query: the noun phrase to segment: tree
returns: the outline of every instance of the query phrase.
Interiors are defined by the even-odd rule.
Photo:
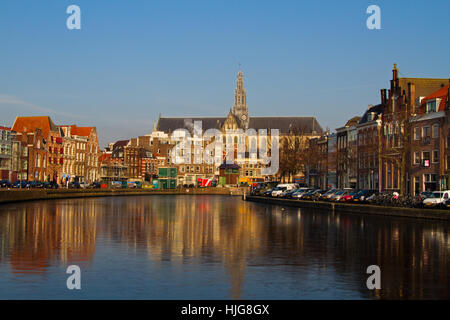
[[[285,182],[287,177],[287,182],[293,182],[294,176],[300,173],[306,176],[307,172],[308,164],[311,160],[311,157],[309,153],[310,147],[309,140],[311,136],[304,127],[294,127],[289,129],[288,133],[287,133],[280,138],[280,150],[279,173],[280,178]]]

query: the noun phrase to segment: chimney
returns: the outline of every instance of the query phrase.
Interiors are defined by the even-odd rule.
[[[416,103],[415,100],[416,100],[415,93],[415,84],[413,83],[408,83],[408,99],[410,106],[414,107]]]
[[[397,66],[394,62],[393,77],[394,82],[396,79],[398,79],[398,71]]]
[[[387,93],[386,89],[382,89],[380,90],[381,92],[381,104],[385,105],[387,100],[386,93]]]
[[[408,83],[408,103],[410,107],[410,111],[413,113],[417,113],[418,106],[416,106],[415,86],[415,84],[413,83]]]

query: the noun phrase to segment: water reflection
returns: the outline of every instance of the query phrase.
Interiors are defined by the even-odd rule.
[[[78,264],[92,276],[89,289],[84,290],[81,297],[86,298],[264,298],[270,299],[335,298],[449,298],[450,277],[449,270],[450,257],[449,224],[444,222],[337,214],[328,212],[294,209],[244,202],[237,198],[222,196],[143,196],[128,197],[43,201],[1,206],[0,218],[0,270],[2,274],[0,298],[14,297],[15,292],[28,293],[16,278],[32,280],[40,285],[40,298],[53,297],[49,291],[59,291],[59,297],[67,297],[59,282],[65,281],[64,269],[71,264]],[[366,287],[366,267],[373,264],[379,265],[382,272],[382,291],[369,291]],[[127,280],[118,296],[105,289],[104,278],[97,276],[105,273],[118,286],[123,278]],[[159,289],[149,293],[140,289],[149,287]],[[101,263],[112,258],[112,264]],[[60,278],[52,277],[56,273],[61,274]]]

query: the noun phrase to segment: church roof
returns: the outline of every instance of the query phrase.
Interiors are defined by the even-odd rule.
[[[315,117],[250,117],[249,127],[256,130],[263,129],[279,129],[281,134],[289,132],[290,129],[299,129],[309,134],[319,134],[323,133],[323,130]],[[202,121],[202,126],[203,130],[210,129],[221,129],[222,126],[226,119],[225,117],[178,117],[172,118],[160,117],[156,126],[156,129],[167,133],[172,132],[177,129],[186,129],[190,130],[193,126],[195,121]]]

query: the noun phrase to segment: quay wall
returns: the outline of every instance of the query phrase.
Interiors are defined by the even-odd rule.
[[[75,198],[96,197],[119,196],[153,195],[224,195],[241,196],[243,193],[242,189],[238,188],[190,188],[188,189],[182,188],[180,189],[164,190],[142,189],[20,189],[0,190],[0,204],[7,203],[38,200]]]
[[[363,204],[340,203],[336,203],[317,201],[309,201],[286,199],[281,199],[268,197],[252,196],[244,196],[245,200],[255,202],[272,204],[291,207],[310,208],[321,210],[327,210],[338,213],[345,213],[367,215],[376,215],[389,216],[404,217],[426,219],[433,219],[450,221],[450,210],[430,209],[413,208],[391,207]]]

